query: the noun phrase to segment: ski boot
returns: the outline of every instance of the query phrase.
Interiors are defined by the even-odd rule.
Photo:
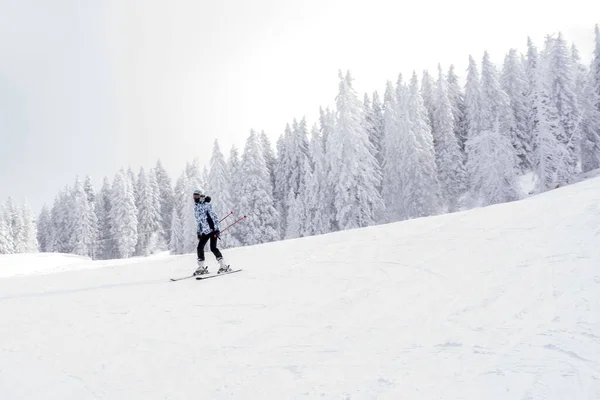
[[[198,268],[196,270],[193,274],[193,276],[208,274],[209,273],[208,268],[205,264],[204,260],[197,260],[198,264]]]
[[[230,266],[225,264],[225,262],[223,258],[221,258],[217,260],[219,264],[220,267],[217,273],[219,274],[231,271]]]

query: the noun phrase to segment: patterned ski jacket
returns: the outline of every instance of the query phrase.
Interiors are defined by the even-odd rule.
[[[195,203],[195,216],[197,224],[197,234],[206,235],[214,231],[220,230],[219,225],[218,218],[212,207],[211,203]]]

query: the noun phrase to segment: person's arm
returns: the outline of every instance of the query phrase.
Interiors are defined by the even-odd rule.
[[[212,219],[213,223],[213,231],[217,232],[220,231],[219,222],[218,216],[217,216],[212,207],[212,205],[208,204],[208,209],[207,211],[210,218]]]

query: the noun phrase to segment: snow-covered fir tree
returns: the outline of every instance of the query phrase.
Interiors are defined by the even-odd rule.
[[[516,49],[511,49],[505,57],[501,78],[501,86],[503,91],[507,94],[510,104],[510,108],[513,116],[510,128],[510,137],[514,148],[519,160],[519,168],[520,172],[525,172],[531,169],[532,163],[530,158],[531,150],[531,137],[530,133],[527,129],[528,101],[527,103],[528,83],[527,76],[522,63],[517,53]]]
[[[499,74],[489,58],[489,54],[485,51],[482,63],[480,91],[481,95],[481,117],[482,125],[479,133],[469,138],[467,142],[467,154],[469,155],[467,165],[470,181],[470,191],[475,205],[481,206],[511,201],[519,199],[519,190],[517,182],[517,173],[518,161],[512,139],[516,136],[511,132],[515,125],[509,97],[501,88]]]
[[[138,240],[136,246],[136,254],[144,256],[149,255],[164,249],[163,236],[161,230],[161,212],[160,201],[157,193],[159,190],[154,169],[150,169],[147,174],[142,166],[138,175],[137,183],[138,187],[137,192],[136,206],[138,211]]]
[[[273,198],[270,175],[264,157],[259,138],[255,131],[251,131],[245,146],[239,170],[241,178],[238,196],[240,208],[248,218],[238,225],[239,236],[244,245],[253,245],[278,240],[280,236],[276,229],[277,223],[280,216],[275,208],[275,203]]]
[[[404,203],[402,200],[402,195],[403,189],[400,177],[402,173],[399,161],[402,157],[401,138],[403,134],[401,130],[408,130],[407,120],[401,121],[402,115],[399,114],[398,97],[391,81],[387,81],[385,90],[383,107],[384,111],[384,152],[382,194],[386,210],[386,222],[392,222],[397,221],[402,219],[404,215]],[[400,75],[398,79],[399,87],[403,83]],[[406,113],[403,117],[407,117]]]
[[[340,70],[339,75],[339,92],[336,99],[336,109],[337,115],[334,129],[328,140],[327,149],[331,149],[330,158],[330,181],[332,189],[336,225],[341,230],[363,227],[373,225],[383,217],[384,204],[377,188],[381,183],[381,172],[373,155],[372,145],[369,139],[366,127],[362,103],[352,85],[352,79],[349,71],[344,77]]]
[[[550,99],[554,104],[559,122],[558,139],[561,148],[556,173],[557,183],[562,184],[571,183],[578,172],[578,150],[581,137],[580,112],[575,91],[575,82],[572,62],[568,48],[560,32],[556,38],[548,37],[545,42],[546,72],[546,78],[549,84],[549,90]]]
[[[174,197],[172,183],[171,179],[163,165],[160,159],[156,161],[155,169],[155,173],[159,191],[158,195],[160,202],[160,214],[163,238],[165,243],[169,243],[171,232],[171,220],[173,213],[173,207]]]
[[[528,83],[526,96],[527,104],[526,129],[531,138],[531,145],[529,158],[534,170],[540,161],[536,158],[538,154],[537,143],[535,136],[539,129],[537,125],[540,112],[537,108],[539,97],[540,84],[539,80],[542,76],[540,71],[541,67],[539,64],[539,56],[537,48],[530,37],[527,38],[527,52],[524,63],[525,65],[525,71]]]
[[[427,111],[419,89],[417,76],[414,72],[410,84],[410,89],[408,101],[408,110],[410,122],[410,134],[407,138],[406,149],[408,153],[414,145],[414,155],[402,159],[410,160],[414,158],[414,164],[407,163],[407,171],[412,171],[406,178],[411,181],[412,190],[408,190],[405,200],[405,209],[407,218],[414,218],[438,214],[442,209],[442,202],[439,182],[438,180],[432,131]]]
[[[306,119],[304,117],[299,123],[294,118],[291,134],[286,136],[287,143],[285,145],[287,153],[287,178],[288,190],[284,207],[286,215],[285,232],[285,238],[292,238],[301,237],[310,228],[305,225],[309,222],[307,219],[306,203],[308,186],[311,179],[311,173],[308,136]]]
[[[423,71],[421,86],[421,95],[423,99],[425,108],[426,108],[431,127],[433,129],[434,114],[435,106],[436,88],[434,80],[430,74],[427,70]]]
[[[367,93],[366,95],[365,93],[363,102],[364,104],[366,124],[370,140],[373,146],[374,154],[373,154],[377,160],[378,168],[383,169],[383,151],[382,151],[384,131],[384,119],[382,105],[377,91],[374,91],[372,102]],[[381,194],[381,185],[378,188]]]
[[[184,254],[184,246],[183,227],[181,219],[179,216],[179,213],[176,207],[173,207],[171,220],[172,222],[172,228],[170,234],[169,248],[172,254]]]
[[[466,113],[465,96],[460,88],[459,79],[454,69],[454,65],[450,65],[447,76],[448,94],[452,109],[454,124],[454,131],[460,146],[461,152],[465,152],[464,148],[468,135],[468,128],[466,120]]]
[[[446,205],[446,209],[451,212],[459,210],[460,204],[460,198],[466,189],[466,178],[465,169],[459,143],[454,132],[454,121],[451,104],[448,94],[446,79],[440,69],[438,72],[438,78],[436,86],[434,113],[433,116],[433,134],[435,149],[437,170],[441,193]],[[469,120],[470,134],[472,127],[471,120]]]
[[[93,245],[92,254],[93,258],[98,258],[101,250],[100,248],[99,235],[100,235],[99,231],[98,214],[96,208],[96,195],[92,180],[90,176],[86,176],[86,178],[83,184],[83,188],[91,211],[89,215],[92,234],[93,239],[92,241]]]
[[[577,49],[574,44],[572,47],[572,56],[575,72],[575,90],[578,101],[578,106],[582,113],[580,127],[581,131],[580,152],[580,159],[582,172],[587,172],[595,169],[600,168],[600,110],[596,106],[599,100],[597,94],[594,89],[593,74],[582,63]]]
[[[279,228],[280,236],[284,238],[287,229],[288,197],[291,188],[292,160],[291,151],[289,147],[290,141],[292,134],[292,129],[289,123],[285,127],[283,135],[280,136],[276,143],[277,153],[277,157],[274,172],[275,177],[274,198],[275,206],[278,213],[281,217]]]
[[[42,252],[51,252],[51,223],[50,212],[47,206],[44,204],[40,212],[39,216],[37,220],[37,238],[39,246],[39,250]]]
[[[55,252],[69,253],[72,249],[69,246],[70,236],[71,216],[69,212],[73,208],[71,204],[71,190],[65,186],[55,198],[51,212],[52,235],[51,240],[51,245],[49,245],[49,250]]]
[[[23,247],[23,253],[35,253],[39,252],[39,245],[37,237],[37,229],[36,220],[30,208],[29,204],[25,202],[22,207],[23,229],[23,238],[24,242]]]
[[[259,135],[264,157],[265,157],[265,160],[270,177],[272,186],[275,190],[276,179],[275,181],[276,158],[270,140],[264,131],[261,131],[260,135]]]
[[[127,173],[122,169],[116,173],[112,186],[110,203],[111,207],[110,213],[111,219],[111,237],[113,243],[115,254],[118,258],[128,258],[134,256],[138,237],[137,209],[135,205],[134,190],[134,185]]]
[[[26,236],[22,209],[19,205],[15,203],[11,196],[9,197],[5,205],[5,219],[9,226],[9,232],[12,237],[13,249],[14,253],[24,253],[27,251]]]
[[[476,137],[481,132],[483,123],[481,113],[481,90],[480,75],[475,61],[473,57],[469,55],[469,61],[468,65],[465,89],[465,113],[466,127],[467,129],[464,146],[466,147],[466,140],[472,137]],[[469,159],[469,154],[465,149],[465,161]]]
[[[593,91],[595,91],[594,101],[597,109],[600,113],[600,29],[599,25],[595,25],[595,44],[591,66],[591,83]]]
[[[323,234],[330,231],[329,194],[327,184],[327,167],[322,135],[320,130],[315,123],[311,129],[310,150],[312,165],[311,179],[308,185],[307,212],[307,218],[310,222],[309,224],[310,231],[306,234],[315,235]]]
[[[14,244],[12,234],[10,228],[10,223],[7,214],[2,205],[0,205],[0,254],[11,254],[15,252]]]
[[[210,170],[208,178],[208,184],[211,189],[210,194],[212,199],[211,203],[215,212],[220,219],[224,218],[231,212],[233,212],[233,201],[230,190],[231,179],[225,158],[216,139],[213,144],[213,150],[210,162]],[[221,246],[225,248],[230,247],[231,235],[222,235]],[[224,226],[233,221],[233,218],[230,216],[220,224]]]
[[[104,177],[102,186],[95,198],[95,207],[98,223],[98,250],[97,258],[102,259],[110,259],[115,256],[114,247],[114,242],[112,239],[111,204],[112,190],[109,182],[108,177]]]
[[[74,207],[70,210],[72,214],[70,230],[71,233],[69,246],[72,253],[77,255],[93,257],[96,237],[96,227],[93,223],[94,219],[94,211],[89,201],[82,182],[77,177],[73,188],[71,204]]]
[[[529,97],[530,107],[529,117],[530,125],[533,129],[532,133],[534,153],[532,157],[537,178],[537,192],[555,188],[557,180],[557,167],[563,148],[558,138],[559,125],[558,114],[555,103],[550,98],[550,83],[546,78],[547,63],[541,62],[533,45],[530,40],[528,55],[529,77],[531,85],[531,92]]]
[[[242,176],[241,176],[239,151],[236,146],[232,146],[227,160],[227,169],[230,175],[229,196],[232,202],[231,211],[233,211],[236,220],[242,216],[244,211],[240,207],[239,200],[239,195],[241,188]],[[239,224],[231,226],[227,231],[228,241],[230,247],[235,247],[240,246],[243,242],[239,230]],[[228,227],[235,221],[231,220],[227,225]]]

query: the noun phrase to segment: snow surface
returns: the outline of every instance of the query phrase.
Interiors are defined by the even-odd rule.
[[[165,256],[108,263],[79,260],[75,269],[60,272],[0,278],[0,400],[43,399],[284,399],[307,398],[356,399],[600,399],[600,176],[517,202],[417,220],[224,251],[231,264],[245,271],[200,282],[193,280],[170,282],[169,277],[186,275],[194,269],[194,256]],[[213,271],[216,267],[211,254],[207,252]]]

